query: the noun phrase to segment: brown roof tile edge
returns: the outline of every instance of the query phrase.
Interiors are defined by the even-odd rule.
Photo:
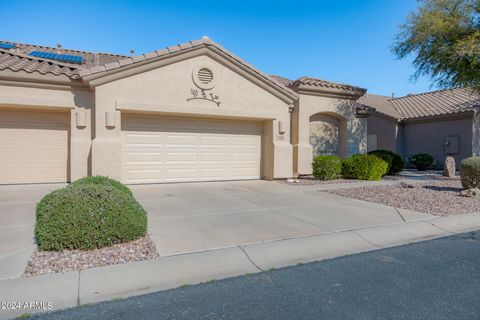
[[[288,86],[293,87],[300,85],[300,84],[303,85],[323,87],[332,88],[351,91],[359,93],[363,93],[363,94],[367,92],[367,89],[355,86],[339,83],[324,80],[316,78],[304,76],[294,81]]]
[[[56,72],[50,71],[42,72],[37,69],[30,71],[24,68],[14,68],[7,66],[1,69],[0,70],[4,70],[7,69],[12,71],[17,72],[21,70],[30,73],[36,72],[41,74],[45,74],[47,73],[55,75],[63,74],[73,79],[78,79],[80,78],[79,74],[79,70],[77,66],[71,64],[58,62],[58,63],[48,59],[45,59],[8,51],[9,50],[0,49],[0,53],[10,55],[10,56],[31,61],[36,61],[40,63],[47,63],[53,67],[65,68],[69,70],[69,72]]]

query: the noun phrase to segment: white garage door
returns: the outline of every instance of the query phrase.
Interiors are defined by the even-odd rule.
[[[67,181],[69,113],[6,109],[0,109],[0,184],[23,183],[34,183],[63,182]]]
[[[261,151],[261,137],[262,127],[260,123],[244,122],[231,122],[211,120],[193,120],[124,115],[122,125],[122,180],[127,183],[145,183],[224,180],[259,179],[260,175]]]

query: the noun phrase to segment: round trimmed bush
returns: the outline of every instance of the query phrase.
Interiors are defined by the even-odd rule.
[[[433,163],[434,159],[431,155],[423,153],[419,153],[421,154],[416,154],[411,157],[411,162],[416,166],[417,170],[424,171],[428,169]]]
[[[369,153],[377,156],[381,158],[386,161],[387,161],[388,165],[387,175],[394,175],[400,172],[404,169],[404,162],[401,156],[400,155],[389,150],[388,150],[378,149],[380,150],[376,150],[369,152]]]
[[[480,159],[479,155],[474,157],[470,157],[465,159],[461,161],[460,166],[460,172],[461,180],[463,188],[467,189],[476,188],[480,188]]]
[[[342,162],[339,156],[332,155],[325,155],[321,156],[316,156],[313,160],[312,165],[313,175],[316,179],[323,180],[332,180],[337,179],[341,176],[342,166]]]
[[[342,174],[344,178],[363,180],[380,180],[382,176],[386,174],[388,167],[388,163],[384,160],[374,155],[370,154],[356,154],[345,159],[342,164]]]
[[[88,176],[80,179],[73,182],[72,185],[79,185],[92,184],[109,186],[113,188],[117,189],[128,194],[132,195],[131,190],[125,185],[118,181],[105,176],[101,176],[99,175],[97,176]]]
[[[56,251],[61,251],[65,249],[77,249],[86,250],[99,248],[133,240],[145,235],[147,230],[147,215],[142,207],[129,192],[111,185],[88,183],[74,184],[49,193],[37,204],[35,234],[38,246],[41,250]]]

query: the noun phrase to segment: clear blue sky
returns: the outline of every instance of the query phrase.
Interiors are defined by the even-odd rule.
[[[128,54],[130,49],[135,49],[136,53],[142,53],[199,38],[206,35],[266,73],[280,75],[294,79],[304,75],[365,87],[371,93],[390,95],[394,92],[396,96],[432,90],[428,79],[421,79],[414,83],[409,77],[415,72],[409,61],[397,61],[389,51],[395,34],[408,13],[417,7],[416,0],[397,0],[273,1],[228,0],[222,1],[185,1],[181,0],[159,1],[28,1],[12,1],[0,0],[0,11],[2,15],[2,27],[0,31],[0,39],[53,46],[57,43],[62,43],[63,47],[82,50]]]

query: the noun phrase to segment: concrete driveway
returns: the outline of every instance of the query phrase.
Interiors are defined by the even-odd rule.
[[[31,254],[35,247],[33,234],[35,221],[35,211],[36,203],[47,193],[52,190],[65,186],[62,184],[39,184],[37,185],[4,185],[0,186],[0,280],[18,277],[24,272],[26,265]]]
[[[254,243],[308,236],[339,231],[356,229],[403,222],[409,219],[425,218],[430,216],[403,212],[402,217],[395,208],[336,196],[317,191],[315,186],[292,186],[275,182],[261,181],[241,181],[235,182],[191,183],[179,184],[137,185],[130,186],[135,195],[149,214],[149,232],[161,256],[167,256]]]
[[[240,181],[230,182],[136,185],[129,186],[149,214],[149,232],[161,256],[167,256],[236,246],[262,242],[310,236],[338,231],[364,228],[388,224],[401,223],[405,219],[424,218],[415,214],[402,213],[403,219],[395,208],[336,196],[317,191],[318,187],[294,186],[265,181]],[[61,184],[40,184],[36,185],[20,185],[0,186],[0,280],[19,277],[24,271],[29,258],[35,247],[33,233],[34,229],[36,204],[47,192],[65,186]]]

